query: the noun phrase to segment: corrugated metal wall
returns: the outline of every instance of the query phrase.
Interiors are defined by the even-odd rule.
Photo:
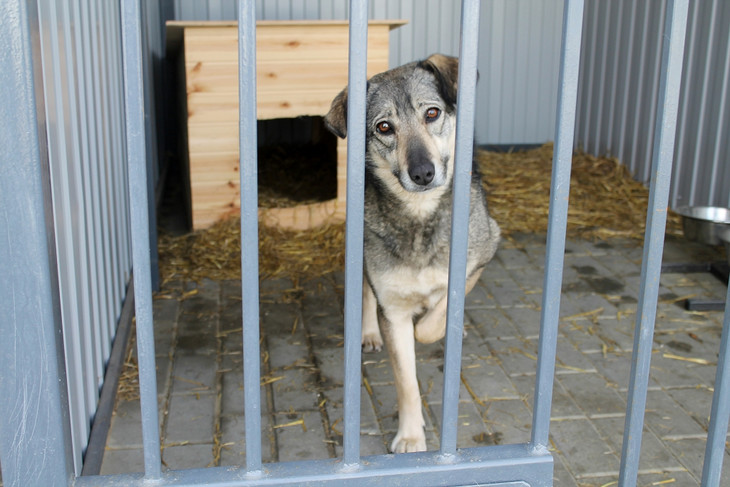
[[[45,0],[39,2],[44,93],[46,98],[47,130],[63,324],[68,380],[70,409],[77,471],[80,466],[80,455],[90,431],[90,420],[95,412],[104,370],[130,271],[125,157],[123,144],[122,89],[120,85],[119,12],[115,2],[60,2]]]
[[[675,206],[684,205],[705,205],[730,207],[730,92],[730,3],[726,0],[706,0],[691,2],[688,33],[688,44],[685,55],[686,69],[683,78],[683,95],[680,101],[680,121],[678,130],[677,159],[672,188],[672,200]]]
[[[584,39],[576,141],[587,151],[596,154],[610,153],[629,166],[639,180],[646,182],[650,178],[651,158],[658,89],[662,25],[667,0],[622,0],[610,2],[592,0],[587,3],[584,21]],[[728,93],[730,81],[730,3],[724,0],[691,1],[685,53],[685,64],[680,101],[675,163],[670,203],[672,207],[689,204],[696,205],[730,206],[730,175],[728,131],[730,124]]]
[[[479,55],[480,77],[477,100],[476,141],[482,144],[540,144],[554,139],[563,7],[563,0],[496,0],[482,3]]]
[[[476,141],[481,144],[526,144],[543,143],[553,139],[563,0],[492,0],[482,5],[479,60],[480,79],[476,103],[483,109],[477,110]],[[458,56],[460,24],[460,2],[452,0],[371,0],[369,15],[371,19],[406,19],[410,23],[391,32],[390,66],[394,67],[418,59],[422,59],[435,52]],[[257,18],[267,20],[312,19],[333,19],[344,20],[348,18],[348,2],[341,0],[257,0]],[[236,20],[236,0],[174,0],[174,16],[176,20]]]
[[[42,84],[46,107],[45,120],[52,192],[51,196],[57,247],[59,284],[67,370],[75,465],[78,475],[97,404],[105,370],[131,271],[126,154],[124,128],[120,19],[119,4],[114,0],[78,0],[72,1],[38,0],[42,78],[35,81]],[[150,30],[157,35],[156,45],[162,45],[158,2],[149,2]],[[156,169],[156,145],[153,140],[150,146],[150,159]],[[161,47],[149,57],[160,59]],[[155,119],[150,115],[151,131]],[[153,76],[151,67],[147,76]]]

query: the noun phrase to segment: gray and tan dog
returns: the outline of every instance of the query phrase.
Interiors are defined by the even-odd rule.
[[[367,89],[364,251],[363,320],[362,344],[364,352],[382,349],[384,336],[394,372],[398,401],[399,429],[390,447],[393,453],[423,451],[426,447],[421,399],[416,374],[415,341],[431,343],[445,336],[451,213],[452,180],[454,160],[456,102],[458,59],[436,54],[423,61],[411,63],[377,75],[369,80]],[[496,251],[500,236],[499,226],[489,215],[479,175],[475,167],[471,183],[471,205],[468,231],[467,292],[474,286],[484,268]],[[346,122],[347,94],[346,88],[333,101],[324,122],[332,132],[343,139],[347,134]]]

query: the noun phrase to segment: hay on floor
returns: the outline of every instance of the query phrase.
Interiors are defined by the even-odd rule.
[[[344,268],[344,224],[332,224],[304,231],[291,231],[259,225],[259,278],[264,279],[288,278],[296,282],[304,279],[321,276]],[[191,280],[210,279],[241,279],[240,218],[233,217],[216,223],[208,229],[179,237],[163,236],[159,240],[160,270],[163,282],[179,279]]]
[[[575,152],[572,162],[570,196],[567,228],[568,236],[593,240],[604,240],[615,238],[643,239],[649,193],[647,188],[632,177],[627,167],[613,157],[598,157],[582,152]],[[537,149],[515,152],[495,152],[479,151],[477,158],[487,191],[491,214],[497,220],[506,236],[516,233],[546,233],[547,229],[553,150],[552,144],[546,144]],[[667,233],[681,236],[681,221],[678,215],[670,212],[667,221]]]
[[[568,236],[602,241],[613,238],[643,239],[648,199],[648,189],[632,178],[627,168],[614,158],[593,156],[578,151],[573,157],[568,225]],[[476,156],[487,189],[490,212],[500,225],[505,239],[516,233],[544,234],[547,229],[552,158],[552,143],[536,149],[516,152],[495,152],[479,151]],[[297,281],[344,269],[344,224],[333,224],[311,230],[295,232],[259,225],[259,254],[260,278],[288,278]],[[240,279],[240,233],[238,217],[218,222],[208,229],[179,237],[162,236],[159,244],[161,273],[164,282],[174,279]],[[681,220],[670,211],[667,230],[671,234],[681,235]]]

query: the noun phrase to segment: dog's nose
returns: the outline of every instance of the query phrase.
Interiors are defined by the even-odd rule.
[[[433,180],[435,169],[433,163],[426,161],[410,164],[408,171],[410,177],[412,181],[421,186],[426,186]]]

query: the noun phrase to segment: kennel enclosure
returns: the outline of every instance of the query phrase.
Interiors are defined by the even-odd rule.
[[[125,1],[117,12],[114,3],[84,4],[80,12],[74,6],[11,1],[2,6],[2,79],[3,120],[13,120],[3,131],[4,149],[0,196],[5,217],[0,247],[3,273],[2,307],[13,319],[3,321],[2,366],[3,403],[0,436],[4,483],[13,485],[35,480],[45,485],[123,484],[159,479],[171,486],[197,482],[254,484],[272,481],[293,482],[316,480],[367,482],[370,473],[423,483],[423,476],[441,482],[474,480],[500,482],[504,485],[549,485],[550,454],[546,450],[554,351],[551,317],[557,314],[567,198],[555,198],[547,257],[541,361],[532,443],[476,451],[455,451],[451,426],[444,426],[442,451],[421,456],[371,459],[366,467],[361,463],[356,446],[347,446],[342,465],[335,462],[274,466],[263,476],[259,450],[257,462],[255,423],[248,426],[251,443],[245,467],[241,469],[161,473],[156,437],[156,417],[150,300],[152,287],[150,253],[150,187],[155,175],[148,170],[155,124],[143,116],[152,104],[145,72],[151,65],[144,46],[147,35],[139,2]],[[99,93],[124,90],[127,131],[121,130],[121,105],[86,106],[81,114],[99,121],[99,135],[110,145],[96,150],[98,159],[109,160],[112,153],[130,163],[128,184],[124,164],[110,164],[109,174],[94,176],[99,181],[120,181],[122,187],[105,193],[107,205],[114,194],[122,200],[109,206],[105,215],[88,214],[88,221],[99,221],[107,240],[95,241],[87,235],[65,237],[60,210],[50,205],[47,197],[59,195],[59,187],[48,169],[48,160],[64,149],[73,152],[74,147],[47,143],[64,139],[66,110],[72,110],[42,89],[43,73],[38,70],[38,32],[53,36],[54,32],[37,28],[47,13],[106,21],[109,28],[124,26],[124,85],[118,83],[121,52],[111,43],[95,47],[76,37],[77,46],[86,46],[74,60],[102,61],[101,48],[115,54],[103,70],[85,80],[87,89]],[[146,473],[115,478],[78,477],[86,417],[92,416],[100,378],[131,267],[128,242],[132,241],[145,425]],[[667,206],[673,141],[673,120],[679,97],[678,70],[684,50],[681,42],[688,2],[667,2],[666,15],[673,34],[668,39],[658,106],[656,145],[652,152],[658,177],[652,183],[654,195],[643,272],[646,289],[640,300],[645,307],[637,336],[632,414],[626,437],[623,479],[628,486],[635,475],[636,443],[641,437],[642,393],[646,394],[646,369],[651,348],[651,308],[657,304],[651,277],[659,271],[663,230],[662,213]],[[72,339],[76,317],[62,314],[85,295],[78,283],[65,281],[70,271],[63,268],[63,250],[72,251],[79,241],[101,253],[96,266],[108,270],[95,278],[89,270],[78,273],[82,279],[114,280],[105,311],[97,310],[97,316],[106,315],[107,334],[79,336],[77,347],[89,340],[98,353],[92,360],[98,367],[85,391],[84,412],[78,412],[75,376],[68,362],[85,355],[60,339]],[[556,138],[555,194],[566,190],[572,141],[573,109],[578,86],[577,60],[583,2],[565,2],[565,46]],[[351,393],[359,368],[357,227],[358,202],[351,202],[349,252],[347,368]],[[256,282],[247,281],[244,296],[247,355],[256,353]],[[365,54],[354,49],[350,55],[354,112],[365,105],[354,93],[363,93]],[[471,134],[468,111],[461,114],[460,167],[457,183],[465,178]],[[256,185],[243,192],[242,221],[248,230],[257,226]],[[446,375],[458,373],[460,331],[456,325],[448,337]],[[724,439],[722,419],[727,402],[720,373],[712,441]],[[366,2],[353,2],[350,12],[353,35],[363,36],[367,28]],[[464,38],[474,47],[478,2],[465,2]],[[240,2],[238,12],[251,36],[256,17],[252,2]],[[241,79],[253,80],[255,51],[241,52]],[[253,240],[243,243],[246,270],[255,272],[255,232],[248,232]],[[477,53],[467,47],[462,52],[463,65],[474,77]],[[249,397],[255,397],[259,378],[258,370],[246,369]],[[84,33],[72,30],[68,21],[63,32],[54,33],[68,40]],[[61,46],[45,43],[51,60],[60,58]],[[251,83],[242,83],[244,100],[255,98]],[[256,168],[249,153],[248,162],[242,161],[242,176]],[[242,125],[242,138],[254,141],[254,128]],[[349,400],[348,417],[357,420],[357,401]],[[101,295],[87,295],[91,309],[102,301]],[[347,179],[353,189],[362,184],[355,173]],[[459,308],[455,303],[449,314],[458,324]],[[81,152],[91,146],[91,136],[79,145]],[[67,60],[68,64],[55,66],[59,73],[75,64]],[[454,296],[464,295],[459,283],[454,283]],[[529,462],[535,467],[516,475]],[[720,468],[709,466],[708,478]],[[454,248],[463,244],[455,234]],[[108,122],[116,114],[117,128]],[[445,391],[445,404],[454,398]],[[459,93],[472,94],[466,85]],[[351,157],[361,149],[350,147]],[[127,210],[132,223],[125,226]],[[721,347],[728,348],[726,333]],[[462,200],[456,213],[465,209]]]

